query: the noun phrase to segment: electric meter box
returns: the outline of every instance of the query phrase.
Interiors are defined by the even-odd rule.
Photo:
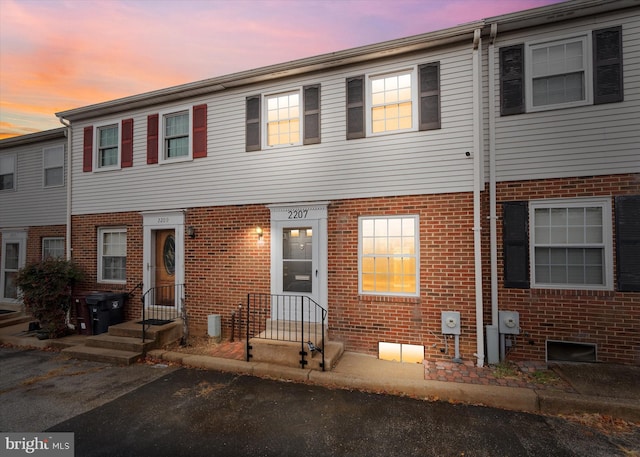
[[[460,313],[455,311],[441,311],[442,329],[442,333],[445,334],[460,335],[461,331],[460,322]]]

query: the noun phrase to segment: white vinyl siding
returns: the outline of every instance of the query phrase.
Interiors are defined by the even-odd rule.
[[[496,43],[495,56],[495,103],[496,109],[495,138],[496,173],[498,181],[508,181],[631,173],[640,173],[640,132],[637,115],[640,111],[640,14],[616,14],[596,24],[591,20],[586,19],[561,26],[541,28],[534,34],[502,35],[503,42]],[[499,116],[499,67],[498,48],[532,40],[542,42],[564,36],[580,36],[597,29],[622,26],[624,77],[624,102],[582,106],[507,116]]]
[[[167,105],[153,109],[122,113],[122,118],[134,118],[134,166],[127,170],[127,177],[81,173],[82,159],[80,154],[74,154],[74,189],[72,206],[74,215],[99,212],[151,210],[172,208],[326,200],[473,191],[473,161],[467,159],[464,152],[473,150],[473,122],[471,49],[465,45],[445,52],[417,54],[401,59],[381,61],[336,70],[224,91],[189,101],[193,105],[204,103],[216,107],[208,112],[208,157],[195,161],[184,161],[171,166],[151,167],[146,164],[147,115],[154,112],[167,113],[180,111],[180,107]],[[355,141],[346,141],[346,78],[354,74],[385,74],[423,62],[440,61],[442,129],[421,132],[413,131],[390,135],[380,135]],[[245,152],[245,121],[246,97],[257,94],[278,94],[311,84],[321,84],[321,143],[267,149],[250,153]],[[74,128],[74,150],[82,151],[82,127],[98,120],[91,120]]]
[[[62,185],[53,187],[44,187],[43,182],[43,149],[58,148],[65,150],[66,139],[61,135],[61,139],[51,139],[8,147],[0,152],[0,158],[11,156],[15,157],[16,178],[15,191],[5,192],[0,192],[0,221],[1,227],[15,227],[61,225],[66,224],[66,186]],[[67,166],[65,162],[62,169],[66,179]],[[63,154],[63,160],[66,160],[66,154]]]

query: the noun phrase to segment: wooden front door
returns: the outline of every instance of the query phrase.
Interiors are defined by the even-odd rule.
[[[175,246],[175,232],[172,228],[165,230],[157,230],[155,238],[155,266],[154,264],[155,275],[154,279],[155,283],[155,291],[154,304],[162,306],[175,306],[175,269],[176,265]]]

